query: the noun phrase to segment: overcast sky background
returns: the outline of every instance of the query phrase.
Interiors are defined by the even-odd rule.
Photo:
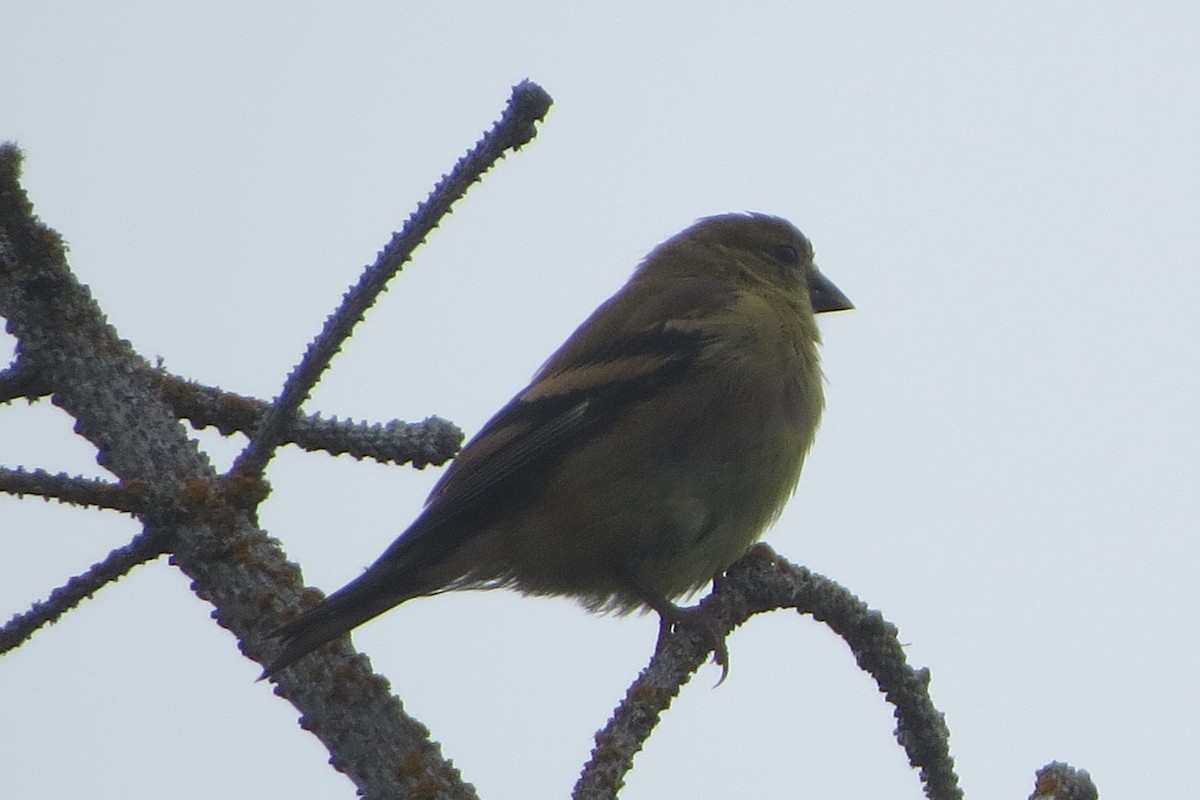
[[[270,398],[342,293],[439,177],[499,114],[514,82],[537,80],[557,101],[537,140],[477,185],[371,312],[306,409],[376,421],[443,415],[473,434],[653,246],[704,214],[755,209],[789,217],[814,240],[820,265],[859,307],[822,320],[828,411],[795,499],[767,539],[781,554],[840,581],[898,625],[912,664],[928,666],[969,798],[1026,798],[1035,768],[1055,758],[1090,770],[1105,797],[1174,797],[1197,752],[1200,471],[1200,258],[1200,7],[1193,3],[818,4],[813,2],[524,4],[74,3],[10,4],[0,34],[0,135],[26,149],[25,183],[42,218],[69,241],[71,262],[124,338],[180,376]],[[0,661],[0,797],[353,798],[353,788],[236,647],[165,559],[141,568]],[[654,618],[594,618],[568,601],[492,592],[417,600],[363,628],[354,640],[487,800],[566,797],[600,727],[653,649]],[[921,797],[919,783],[893,738],[891,710],[836,637],[810,619],[780,613],[755,619],[731,638],[732,676],[717,690],[711,665],[683,693],[636,762],[624,797]],[[262,521],[316,586],[333,591],[371,562],[416,513],[437,474],[286,450],[273,464]],[[138,532],[128,517],[0,497],[0,615],[16,613]],[[102,476],[89,445],[72,434],[68,418],[46,403],[0,407],[0,463]],[[199,435],[223,470],[243,442]]]

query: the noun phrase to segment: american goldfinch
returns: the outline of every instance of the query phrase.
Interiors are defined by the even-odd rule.
[[[668,627],[685,613],[672,603],[724,572],[778,516],[795,487],[824,405],[815,314],[853,308],[848,298],[815,267],[811,242],[786,220],[761,214],[729,214],[705,218],[657,247],[642,261],[626,285],[592,314],[534,376],[533,381],[490,420],[448,468],[415,521],[362,575],[276,632],[285,648],[263,675],[272,675],[321,645],[411,598],[457,589],[512,587],[526,594],[571,596],[593,611],[656,610]]]

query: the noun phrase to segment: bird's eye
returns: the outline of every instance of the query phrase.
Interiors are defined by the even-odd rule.
[[[799,264],[800,260],[799,252],[795,246],[791,244],[785,244],[775,247],[771,254],[781,263],[788,266],[794,266]]]

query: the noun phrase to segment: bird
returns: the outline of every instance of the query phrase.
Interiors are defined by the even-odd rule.
[[[705,217],[651,250],[619,291],[595,310],[535,374],[531,382],[485,424],[446,469],[416,519],[361,576],[274,631],[283,648],[261,675],[273,677],[315,649],[407,600],[453,590],[512,588],[529,595],[571,596],[593,612],[657,611],[664,633],[688,616],[676,602],[720,576],[776,520],[795,488],[825,405],[815,314],[852,309],[854,304],[816,267],[812,243],[788,221],[769,214],[745,212]],[[712,643],[716,661],[729,669],[722,639]]]

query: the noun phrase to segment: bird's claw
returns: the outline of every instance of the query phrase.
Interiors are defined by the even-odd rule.
[[[730,659],[724,634],[717,623],[707,611],[699,607],[682,608],[670,605],[669,609],[659,609],[660,622],[659,633],[655,648],[656,656],[661,652],[671,634],[686,629],[699,638],[704,645],[713,653],[713,660],[722,670],[720,678],[714,686],[720,686],[728,676]]]

